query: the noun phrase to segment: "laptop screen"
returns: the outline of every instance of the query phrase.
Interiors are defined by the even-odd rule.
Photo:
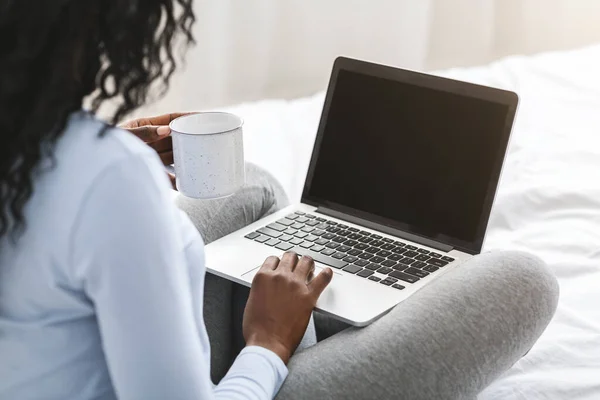
[[[437,89],[342,69],[338,71],[334,88],[330,96],[327,113],[323,120],[305,191],[306,196],[328,207],[351,211],[361,216],[432,239],[443,238],[446,244],[469,244],[484,241],[480,227],[484,217],[486,227],[489,210],[485,214],[486,198],[490,207],[497,185],[493,184],[492,199],[488,199],[490,182],[497,181],[508,138],[507,123],[513,123],[509,105]]]

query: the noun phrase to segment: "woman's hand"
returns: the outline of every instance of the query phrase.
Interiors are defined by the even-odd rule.
[[[135,135],[146,143],[158,153],[164,165],[171,165],[173,161],[172,141],[170,135],[171,132],[169,126],[170,122],[177,118],[192,113],[172,113],[159,116],[146,118],[141,118],[129,121],[119,125],[120,128],[127,130]]]
[[[171,113],[155,117],[143,118],[128,121],[118,126],[121,128],[127,130],[135,135],[146,143],[156,151],[164,165],[169,165],[173,164],[173,157],[172,140],[170,136],[171,131],[169,127],[170,122],[177,118],[192,113]],[[175,178],[172,174],[168,174],[170,179],[175,189]]]
[[[300,342],[305,332],[312,312],[320,295],[331,281],[333,274],[331,268],[326,268],[314,278],[310,280],[314,270],[314,261],[309,257],[302,257],[299,261],[297,255],[292,252],[286,252],[281,259],[273,256],[268,258],[254,277],[248,301],[245,310],[243,322],[243,334],[248,346],[256,345],[269,349],[278,355],[286,364]]]

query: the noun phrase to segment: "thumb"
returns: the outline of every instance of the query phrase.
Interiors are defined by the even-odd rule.
[[[333,276],[333,271],[329,268],[325,268],[314,278],[312,280],[308,285],[311,291],[315,297],[315,299],[318,299],[322,293],[332,280]]]
[[[170,133],[170,128],[167,126],[163,126],[147,125],[142,127],[132,128],[127,128],[127,130],[135,135],[142,140],[147,143],[157,141],[169,135]]]

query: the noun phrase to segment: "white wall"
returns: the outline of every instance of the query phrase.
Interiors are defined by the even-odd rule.
[[[509,54],[568,48],[600,41],[600,0],[196,0],[195,7],[198,21],[194,30],[198,44],[188,52],[186,69],[174,79],[171,91],[163,100],[138,112],[144,114],[177,110],[197,110],[264,98],[282,97],[290,98],[311,94],[325,87],[333,60],[340,54],[416,69],[438,69],[452,66],[481,64]]]

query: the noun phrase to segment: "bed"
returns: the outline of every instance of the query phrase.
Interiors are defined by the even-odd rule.
[[[585,400],[600,399],[600,45],[573,51],[504,59],[489,66],[441,71],[441,75],[517,91],[521,98],[521,105],[489,227],[485,250],[504,249],[526,250],[540,256],[548,263],[559,279],[561,290],[561,300],[554,320],[529,354],[480,395],[480,399],[558,399]],[[245,118],[245,146],[247,159],[266,168],[281,181],[293,202],[300,199],[324,97],[323,92],[310,97],[292,101],[270,100],[236,106],[229,109]]]

